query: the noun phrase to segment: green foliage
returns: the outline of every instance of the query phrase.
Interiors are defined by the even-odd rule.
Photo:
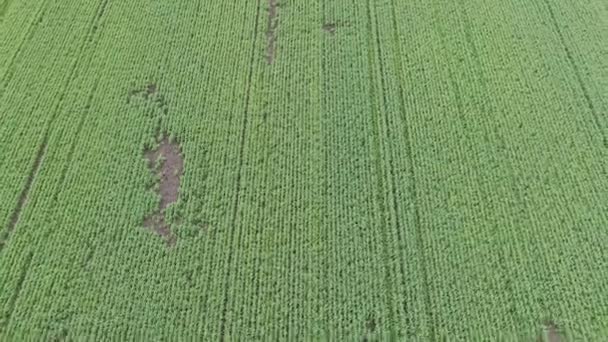
[[[58,1],[0,0],[0,307],[0,341],[25,340],[389,340],[549,340],[556,335],[569,340],[603,340],[608,332],[607,252],[608,228],[608,46],[607,7],[600,1],[514,0],[208,1],[108,0]],[[146,152],[157,151],[164,137],[178,145],[185,166],[178,182],[178,196],[163,209],[162,167],[170,158],[159,155],[150,171]]]

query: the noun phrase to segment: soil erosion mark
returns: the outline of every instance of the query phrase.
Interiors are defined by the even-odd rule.
[[[176,237],[171,231],[169,225],[166,221],[165,216],[165,210],[171,204],[177,201],[179,194],[180,179],[183,173],[184,168],[184,164],[179,145],[170,141],[166,136],[161,140],[158,149],[144,152],[148,162],[148,166],[155,176],[159,176],[159,182],[158,193],[160,197],[159,209],[144,220],[144,226],[153,230],[163,238],[170,247],[176,243]]]
[[[279,5],[277,0],[269,0],[269,14],[268,19],[267,42],[267,60],[268,64],[273,64],[276,52],[276,44],[277,36],[276,32],[278,25],[278,17],[277,19]]]

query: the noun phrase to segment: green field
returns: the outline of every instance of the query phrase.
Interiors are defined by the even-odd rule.
[[[104,340],[331,340],[342,341],[607,340],[608,331],[608,3],[604,0],[262,0],[236,1],[0,0],[0,341]]]

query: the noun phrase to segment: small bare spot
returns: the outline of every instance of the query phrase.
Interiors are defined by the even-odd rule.
[[[152,95],[157,92],[157,88],[156,84],[152,83],[150,83],[147,87],[146,91],[146,95],[148,96]]]
[[[90,271],[92,264],[95,249],[88,241],[84,244],[86,245],[86,249],[87,251],[84,259],[82,263],[82,268],[87,271]]]
[[[139,88],[134,89],[128,92],[127,100],[127,104],[135,103],[134,104],[145,102],[152,105],[158,109],[164,116],[168,115],[169,110],[167,101],[163,93],[161,93],[157,84],[153,82]]]
[[[546,321],[544,324],[543,331],[539,336],[537,340],[539,341],[537,342],[559,342],[563,341],[560,334],[559,329],[556,324],[552,321]]]
[[[59,342],[61,341],[65,341],[68,337],[68,331],[66,327],[62,328],[51,338],[51,341]]]
[[[159,177],[158,195],[160,196],[160,201],[158,210],[154,213],[144,219],[144,227],[152,229],[159,235],[164,238],[168,245],[171,246],[175,244],[176,239],[165,219],[165,210],[171,204],[176,202],[179,196],[179,191],[180,181],[184,168],[184,161],[178,144],[171,141],[166,137],[161,140],[157,149],[144,152],[148,162],[148,166],[153,174]]]
[[[188,271],[185,276],[186,281],[188,285],[192,286],[193,284],[193,271]]]
[[[278,18],[277,20],[278,12],[278,6],[279,8],[278,0],[269,0],[269,5],[268,26],[266,36],[267,34],[267,60],[268,64],[273,64],[276,52],[276,46],[277,36],[276,31],[278,27]]]
[[[334,34],[336,31],[337,25],[334,23],[325,23],[322,27],[324,31],[329,32],[327,33]]]
[[[369,317],[367,320],[365,325],[368,332],[372,333],[375,331],[376,327],[376,323],[374,318],[373,317]]]

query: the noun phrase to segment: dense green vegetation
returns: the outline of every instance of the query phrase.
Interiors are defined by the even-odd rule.
[[[233,1],[0,0],[0,227],[0,340],[44,339],[147,340],[262,340],[415,338],[419,340],[574,339],[602,340],[608,335],[608,7],[602,0],[404,0],[321,1],[267,0]]]

